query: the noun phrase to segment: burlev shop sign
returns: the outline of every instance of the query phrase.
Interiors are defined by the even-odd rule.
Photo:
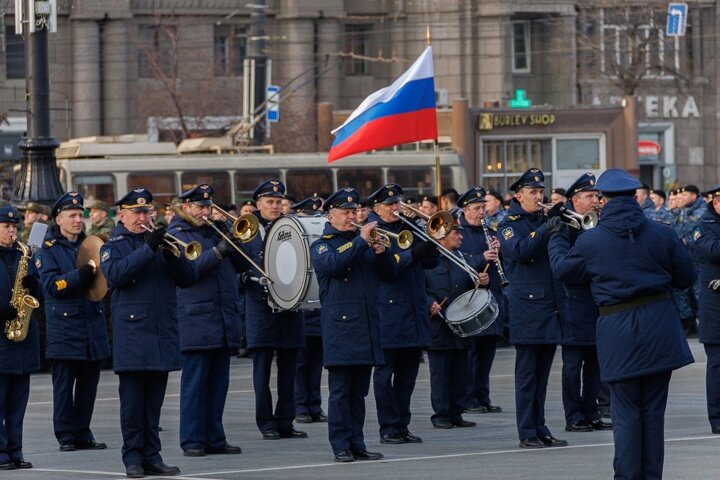
[[[662,118],[666,119],[679,118],[700,118],[700,112],[696,101],[693,96],[681,97],[674,95],[646,95],[637,97],[638,108],[644,111],[644,118]],[[620,105],[621,101],[621,97],[617,96],[609,96],[609,103],[613,105]],[[602,105],[601,99],[597,96],[593,98],[593,105]]]
[[[480,113],[479,120],[478,129],[482,131],[488,131],[494,128],[509,127],[536,126],[547,126],[555,124],[556,118],[555,114],[544,113],[522,114],[504,114]]]

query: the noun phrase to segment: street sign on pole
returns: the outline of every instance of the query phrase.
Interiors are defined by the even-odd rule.
[[[267,121],[270,122],[275,123],[279,122],[280,116],[280,87],[275,85],[268,85],[266,89],[267,113]]]
[[[666,36],[684,36],[686,31],[687,21],[688,7],[686,3],[670,3],[668,6],[668,14],[666,28]]]

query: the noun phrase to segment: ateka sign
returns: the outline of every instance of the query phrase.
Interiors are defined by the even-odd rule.
[[[638,143],[638,156],[644,157],[649,156],[655,156],[659,154],[661,150],[661,146],[657,142],[650,140],[640,140]]]
[[[638,109],[640,113],[644,112],[644,118],[663,118],[667,119],[678,118],[688,119],[689,118],[700,118],[701,116],[699,108],[695,99],[693,96],[681,97],[674,95],[647,95],[636,97],[638,104]],[[620,105],[621,101],[621,97],[615,96],[610,96],[609,103],[615,105]],[[603,105],[599,97],[594,97],[593,102],[594,105]]]

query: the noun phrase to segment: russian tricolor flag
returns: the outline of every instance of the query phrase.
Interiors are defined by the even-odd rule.
[[[328,155],[328,163],[356,153],[427,139],[437,139],[437,128],[432,51],[429,45],[422,54],[407,71],[391,85],[376,92],[367,97],[342,125],[333,131],[335,139]]]

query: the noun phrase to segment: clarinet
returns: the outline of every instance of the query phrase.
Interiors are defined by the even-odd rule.
[[[506,286],[510,283],[505,275],[503,268],[501,260],[498,258],[494,261],[501,280],[501,286]],[[481,223],[487,244],[489,249],[492,249],[492,239],[490,235],[489,230],[484,219],[481,219]]]

